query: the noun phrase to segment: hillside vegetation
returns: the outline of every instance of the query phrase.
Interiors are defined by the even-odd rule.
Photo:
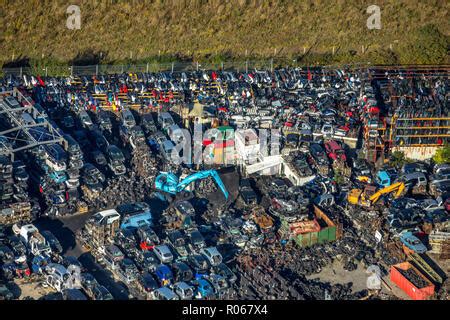
[[[408,1],[404,0],[367,1],[353,0],[282,0],[276,1],[242,0],[172,0],[136,1],[100,0],[83,1],[1,0],[0,5],[0,48],[2,65],[13,66],[19,62],[74,63],[89,63],[93,60],[103,63],[140,62],[161,59],[211,60],[252,59],[266,58],[275,56],[307,63],[338,63],[369,62],[373,64],[429,64],[448,63],[449,31],[449,2],[445,0]],[[69,30],[66,26],[66,9],[71,4],[79,5],[81,10],[81,30]],[[365,12],[370,4],[378,4],[381,9],[381,30],[368,30],[366,20],[371,15]]]

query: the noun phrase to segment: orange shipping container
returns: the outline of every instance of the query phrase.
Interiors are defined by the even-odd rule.
[[[435,286],[418,270],[408,262],[404,262],[391,266],[390,275],[391,281],[397,285],[401,289],[409,296],[414,300],[425,300],[434,294],[435,290]],[[418,288],[409,280],[401,274],[399,270],[405,271],[412,268],[415,273],[417,273],[428,285],[422,288]]]
[[[309,221],[304,221],[292,223],[289,226],[292,233],[296,235],[299,234],[307,233],[312,232],[316,232],[320,231],[320,226],[316,220],[311,220]]]

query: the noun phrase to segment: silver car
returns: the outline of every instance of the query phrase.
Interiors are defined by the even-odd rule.
[[[153,251],[160,261],[165,264],[165,263],[169,263],[173,261],[174,257],[172,253],[167,245],[157,245],[159,246],[155,246]]]

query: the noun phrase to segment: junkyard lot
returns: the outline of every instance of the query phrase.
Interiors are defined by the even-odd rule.
[[[78,258],[83,267],[97,279],[99,283],[105,286],[111,293],[115,299],[124,300],[129,299],[131,293],[134,298],[142,298],[138,292],[129,292],[128,287],[115,279],[112,273],[96,263],[94,257],[81,246],[75,238],[76,232],[81,229],[89,218],[94,212],[66,216],[56,219],[43,218],[36,222],[36,225],[54,233],[61,243],[63,250],[65,256],[74,256]],[[37,299],[54,291],[48,288],[44,288],[37,282],[33,282],[27,283],[23,281],[16,281],[21,289],[20,299],[27,296]],[[236,171],[228,171],[222,175],[223,181],[230,193],[230,198],[235,199],[238,195],[237,187],[239,178]],[[223,196],[219,189],[215,192],[208,194],[208,200],[212,205],[213,210],[217,208],[221,208],[224,203]],[[151,208],[155,208],[155,202]],[[160,207],[159,210],[164,209]]]

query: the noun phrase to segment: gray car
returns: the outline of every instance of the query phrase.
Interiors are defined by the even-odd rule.
[[[156,245],[153,251],[158,258],[162,263],[169,263],[173,261],[174,257],[170,249],[167,245],[158,245],[157,247]]]

